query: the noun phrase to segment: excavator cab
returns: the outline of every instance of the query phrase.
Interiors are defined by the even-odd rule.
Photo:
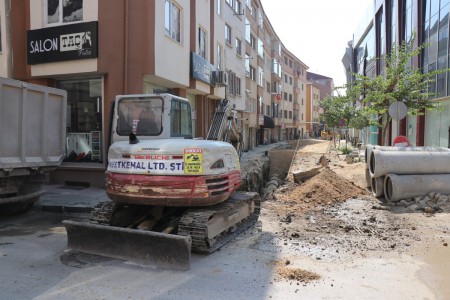
[[[127,140],[130,133],[133,133],[141,139],[162,139],[179,138],[188,139],[193,137],[192,132],[192,124],[191,109],[189,101],[183,98],[168,94],[150,94],[146,95],[120,95],[116,97],[114,108],[114,114],[112,128],[113,128],[111,144],[118,141],[123,141]]]

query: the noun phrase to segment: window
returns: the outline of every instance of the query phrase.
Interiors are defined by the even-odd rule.
[[[198,54],[203,58],[206,59],[206,32],[201,28],[199,28],[198,33],[198,52],[199,50]]]
[[[266,89],[267,93],[271,93],[271,86],[270,82],[266,82]]]
[[[222,51],[223,53],[222,47],[219,43],[217,46],[217,59],[216,57],[217,61],[216,60],[217,64],[217,67],[220,71],[222,68]]]
[[[231,27],[229,25],[225,24],[225,40],[227,44],[231,45]]]
[[[262,58],[264,58],[264,49],[262,40],[258,38],[258,55]]]
[[[287,94],[288,96],[287,92],[284,92],[284,101],[285,99],[287,102],[288,98]]]
[[[191,109],[189,103],[178,101],[172,98],[171,105],[171,110],[170,114],[171,122],[171,137],[183,137],[192,138],[191,115]]]
[[[282,78],[281,70],[281,66],[276,59],[273,59],[272,62],[272,72],[276,74],[281,78]]]
[[[250,58],[248,54],[246,52],[245,57],[245,68],[246,76],[249,76],[250,74]]]
[[[293,63],[292,65],[292,60],[289,60],[289,67],[291,67],[292,69]]]
[[[245,22],[245,38],[248,43],[250,43],[251,27],[250,23],[246,17]]]
[[[242,15],[242,5],[240,1],[239,0],[235,0],[235,6],[234,6],[236,14],[240,15],[241,13]]]
[[[269,116],[270,116],[270,105],[266,105],[266,113],[265,114]]]
[[[292,111],[289,111],[289,119],[292,119]]]
[[[293,83],[293,78],[291,77],[289,77],[289,82],[291,86]]]
[[[93,79],[65,80],[56,82],[56,87],[67,91],[67,122],[66,126],[67,132],[66,155],[65,161],[74,162],[99,162],[102,160],[101,155],[102,151],[101,144],[98,143],[101,138],[102,132],[102,94],[103,82],[101,78],[91,78]],[[133,131],[133,120],[139,119],[137,117],[133,118],[133,115],[127,115],[128,127],[127,135]],[[126,129],[124,127],[117,129]],[[121,133],[117,130],[119,135]]]
[[[229,84],[227,88],[227,90],[230,94],[235,95],[241,95],[241,79],[235,75],[237,74],[229,70]]]
[[[169,0],[165,0],[165,34],[174,40],[178,42],[181,42],[181,13],[180,8],[173,3]]]
[[[285,83],[289,82],[288,81],[288,77],[285,73],[284,78]]]
[[[73,0],[69,1],[61,0],[46,0],[47,8],[47,15],[46,13],[47,24],[56,25],[64,23],[67,23],[83,21],[83,0]]]
[[[250,35],[250,45],[252,49],[255,49],[256,45],[255,39],[253,35]]]
[[[292,94],[289,94],[289,102],[292,102]]]
[[[284,60],[285,65],[288,65],[288,59],[285,55]]]
[[[241,95],[241,79],[239,77],[235,77],[235,94],[237,95]]]
[[[263,74],[264,76],[263,69],[260,67],[258,67],[258,85],[262,86],[263,88],[264,84],[264,79]]]
[[[237,55],[241,55],[241,47],[242,49],[241,44],[241,40],[237,38],[236,39],[236,53]]]
[[[255,68],[251,66],[250,67],[250,72],[249,76],[251,80],[255,80]]]
[[[222,0],[217,0],[217,14],[220,15],[221,15],[221,4]]]
[[[255,15],[255,10],[252,5],[251,2],[251,0],[246,0],[246,4],[248,9],[249,9],[250,13],[254,18]]]
[[[284,118],[287,119],[287,110],[284,110]]]

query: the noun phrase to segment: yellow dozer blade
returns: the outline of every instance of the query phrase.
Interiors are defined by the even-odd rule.
[[[132,261],[142,265],[172,268],[183,270],[188,270],[190,266],[191,250],[191,237],[148,231],[94,224],[86,222],[77,222],[66,220],[63,223],[66,229],[68,238],[68,248],[82,252],[97,255]]]

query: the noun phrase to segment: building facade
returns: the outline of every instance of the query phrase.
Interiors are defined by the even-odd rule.
[[[392,45],[398,45],[415,35],[415,44],[419,45],[425,43],[429,44],[418,58],[414,58],[411,62],[414,67],[419,68],[424,72],[447,69],[449,65],[449,47],[448,43],[449,29],[449,15],[450,5],[448,0],[374,0],[363,17],[350,42],[342,61],[347,72],[347,78],[350,83],[353,79],[352,72],[372,77],[383,73],[383,61],[375,59],[391,52]],[[439,111],[426,111],[424,115],[418,116],[408,116],[402,120],[398,121],[393,120],[388,142],[390,145],[396,136],[403,135],[407,137],[413,145],[422,146],[439,146],[446,147],[450,146],[450,75],[447,71],[436,76],[435,82],[430,85],[430,91],[436,94],[435,101],[440,103],[443,110]],[[364,143],[381,144],[381,134],[376,127],[368,128]]]
[[[51,182],[60,184],[77,183],[93,186],[103,186],[110,131],[110,110],[116,95],[151,93],[162,90],[189,99],[192,110],[194,135],[198,138],[206,137],[215,108],[220,100],[226,98],[235,107],[244,138],[244,150],[249,150],[258,145],[296,137],[306,130],[306,71],[308,67],[284,47],[265,15],[259,0],[170,0],[158,1],[136,0],[116,0],[112,6],[110,0],[18,0],[12,1],[0,0],[0,48],[1,76],[64,89],[68,92],[66,159],[58,169],[51,174]]]

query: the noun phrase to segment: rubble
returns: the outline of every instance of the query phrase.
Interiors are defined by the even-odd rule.
[[[404,208],[410,212],[418,212],[422,211],[426,213],[450,212],[450,195],[445,195],[438,193],[432,192],[427,195],[422,197],[418,196],[413,198],[408,199],[404,199],[393,203],[394,206]]]

